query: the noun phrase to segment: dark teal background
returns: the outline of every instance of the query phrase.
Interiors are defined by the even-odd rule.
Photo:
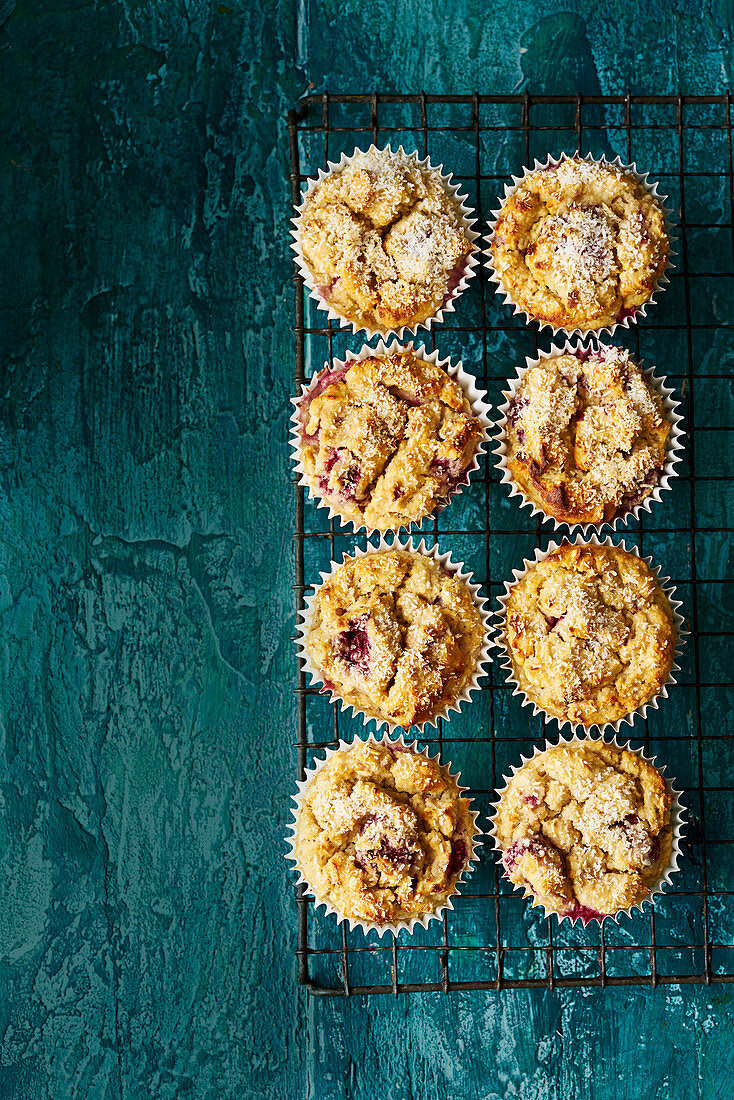
[[[2,176],[0,479],[0,1096],[14,1100],[162,1097],[359,1100],[655,1098],[730,1097],[732,1004],[728,988],[482,993],[325,1002],[308,998],[295,982],[295,903],[280,853],[294,766],[292,515],[286,422],[294,359],[285,111],[305,89],[453,92],[719,92],[732,85],[732,4],[562,4],[513,4],[313,0],[249,3],[0,1]],[[712,326],[727,308],[715,291],[700,306],[712,316],[711,344],[700,359],[731,371],[729,340]],[[729,713],[721,701],[710,720],[723,726]],[[717,566],[727,570],[726,546],[717,547]]]

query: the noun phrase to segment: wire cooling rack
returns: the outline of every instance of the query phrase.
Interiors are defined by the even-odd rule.
[[[734,618],[734,590],[728,564],[734,513],[734,347],[734,184],[730,96],[439,96],[421,95],[309,95],[288,115],[293,203],[310,175],[355,148],[392,143],[416,151],[455,175],[476,211],[483,232],[510,175],[550,153],[578,151],[633,161],[670,197],[679,239],[671,282],[643,322],[613,336],[674,383],[686,418],[686,455],[671,493],[611,537],[652,556],[677,586],[689,630],[678,683],[657,711],[623,729],[623,736],[659,759],[681,786],[689,823],[674,889],[630,918],[582,927],[546,919],[500,877],[492,849],[486,846],[453,911],[412,935],[379,938],[339,926],[297,888],[299,980],[315,995],[340,995],[544,987],[734,982],[734,716],[728,703]],[[467,490],[436,518],[423,523],[419,535],[468,565],[489,594],[493,606],[513,568],[554,537],[551,522],[538,522],[509,498],[489,453]],[[514,698],[497,663],[478,698],[420,742],[462,771],[483,825],[501,777],[547,735],[544,724]],[[482,269],[446,320],[416,340],[464,362],[498,406],[503,385],[526,356],[551,346],[551,337],[510,314]],[[299,611],[320,570],[367,540],[328,518],[295,486],[295,589]],[[306,378],[365,340],[324,320],[295,271],[295,393]],[[298,777],[325,746],[363,732],[363,725],[326,701],[299,670],[296,677]]]

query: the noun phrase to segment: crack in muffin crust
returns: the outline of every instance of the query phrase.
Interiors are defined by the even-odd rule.
[[[302,253],[323,299],[343,318],[385,333],[403,326],[420,324],[434,315],[451,297],[466,271],[466,260],[475,247],[465,233],[459,202],[446,191],[438,171],[420,165],[415,154],[374,149],[356,153],[343,170],[334,170],[311,190],[299,220]]]
[[[501,795],[494,821],[506,875],[548,910],[583,921],[602,918],[641,902],[655,886],[671,859],[673,840],[671,822],[672,798],[664,779],[656,768],[637,754],[600,741],[588,741],[549,748],[521,766]]]
[[[475,673],[484,639],[483,620],[466,583],[423,554],[405,550],[378,551],[361,558],[349,558],[317,589],[305,644],[307,654],[329,690],[370,717],[382,719],[405,728],[426,721],[457,700]]]
[[[554,357],[546,356],[524,373],[507,413],[508,467],[515,481],[531,501],[559,522],[603,524],[627,513],[652,492],[662,475],[671,427],[662,400],[626,350],[602,345],[597,348]]]
[[[349,362],[345,368],[332,372],[325,371],[312,390],[301,400],[301,454],[307,482],[341,517],[383,532],[421,521],[465,483],[483,430],[462,389],[442,368],[406,350]]]
[[[491,248],[494,267],[502,287],[523,311],[555,327],[591,331],[616,324],[649,300],[667,263],[670,249],[662,209],[653,195],[630,173],[610,164],[563,156],[558,163],[528,174],[504,203],[498,216]]]
[[[528,698],[550,715],[587,726],[617,721],[652,699],[665,685],[673,663],[676,639],[675,618],[669,601],[646,562],[633,554],[614,546],[572,545],[565,541],[555,552],[529,568],[525,576],[512,586],[506,604],[505,642],[516,681]]]
[[[318,899],[328,901],[341,916],[383,924],[407,920],[433,912],[446,903],[471,855],[474,830],[468,799],[462,796],[455,778],[436,760],[430,760],[397,742],[355,742],[351,748],[339,751],[325,763],[307,785],[297,817],[295,851],[298,866]]]

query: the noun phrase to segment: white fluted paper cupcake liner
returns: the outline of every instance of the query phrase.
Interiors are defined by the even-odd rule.
[[[660,576],[661,565],[654,566],[652,556],[642,556],[635,545],[629,551],[624,541],[616,543],[609,537],[602,539],[595,535],[584,537],[579,534],[573,541],[567,538],[557,542],[551,542],[545,550],[536,549],[533,559],[524,559],[522,569],[513,569],[513,580],[505,582],[505,592],[497,598],[501,609],[494,614],[497,621],[494,643],[503,655],[502,666],[508,673],[508,680],[513,686],[513,695],[521,696],[522,706],[532,706],[533,716],[542,715],[549,723],[556,723],[560,732],[567,725],[574,732],[580,728],[587,731],[596,728],[603,734],[612,730],[616,735],[624,724],[633,725],[636,715],[644,719],[649,710],[659,708],[659,700],[668,698],[668,688],[677,682],[674,673],[681,670],[677,660],[681,653],[681,648],[688,631],[683,630],[684,621],[679,612],[682,602],[675,598],[675,586],[670,585],[670,578]],[[565,541],[574,546],[588,545],[617,547],[630,553],[645,561],[655,575],[657,583],[667,596],[673,613],[676,641],[672,665],[667,679],[660,691],[644,704],[614,722],[585,724],[561,718],[551,714],[532,700],[517,682],[506,642],[505,624],[507,602],[512,588],[527,574],[530,569],[554,553]]]
[[[670,817],[672,836],[671,858],[667,866],[660,874],[647,895],[638,903],[620,910],[614,914],[603,915],[602,921],[594,917],[583,923],[589,923],[593,920],[600,924],[610,920],[618,923],[622,915],[632,916],[636,910],[643,911],[644,905],[657,895],[663,894],[666,886],[671,886],[671,876],[679,870],[679,861],[681,857],[681,842],[687,822],[684,808],[680,800],[681,792],[675,786],[675,779],[666,775],[667,765],[656,765],[656,757],[649,757],[639,748],[635,748],[628,742],[619,742],[615,733],[611,736],[593,735],[587,733],[583,735],[574,734],[567,737],[560,735],[557,741],[552,742],[548,740],[542,745],[535,747],[532,756],[526,757],[521,754],[521,763],[511,768],[509,775],[503,775],[504,786],[496,788],[497,801],[490,805],[488,834],[491,838],[504,877],[511,882],[503,863],[504,850],[499,839],[497,821],[501,800],[510,783],[526,763],[548,750],[562,745],[581,744],[591,741],[613,745],[622,750],[629,750],[656,768],[663,778],[672,799]],[[559,924],[567,920],[574,924],[583,917],[559,913],[536,901],[533,892],[523,885],[511,883],[516,890],[523,890],[523,898],[533,898],[533,905],[543,909],[546,917],[556,916]]]
[[[415,335],[421,328],[430,329],[432,325],[443,321],[444,313],[455,312],[455,303],[477,272],[480,263],[478,245],[463,262],[461,278],[447,295],[441,307],[429,318],[414,325],[407,325],[399,327],[375,327],[346,318],[336,311],[323,296],[304,257],[300,237],[300,216],[312,191],[332,172],[342,172],[358,153],[393,152],[390,144],[382,149],[373,144],[366,150],[355,149],[350,155],[343,153],[339,161],[329,161],[327,170],[320,169],[317,177],[309,179],[306,189],[302,192],[300,204],[295,208],[296,216],[291,219],[294,228],[290,231],[293,238],[291,245],[301,275],[319,309],[324,310],[330,319],[337,322],[344,328],[351,328],[354,333],[365,332],[369,341],[375,336],[387,336],[394,334],[401,340],[406,332]],[[452,183],[452,174],[442,172],[443,164],[433,167],[428,156],[421,160],[416,152],[407,154],[401,145],[395,152],[413,160],[422,169],[436,174],[440,179],[444,188],[456,203],[465,235],[474,246],[481,234],[475,229],[476,223],[475,211],[468,205],[468,196],[461,192],[459,185]]]
[[[348,922],[350,931],[360,927],[365,935],[374,930],[380,938],[388,931],[397,936],[403,929],[411,935],[416,927],[427,928],[431,922],[442,919],[443,913],[454,909],[453,899],[460,895],[460,888],[473,869],[482,843],[482,833],[477,824],[478,812],[470,809],[468,815],[474,828],[464,866],[445,902],[430,913],[404,920],[382,924],[342,915],[328,900],[319,897],[318,893],[308,881],[301,868],[296,853],[296,841],[300,814],[306,789],[324,765],[339,752],[351,749],[355,743],[341,740],[335,748],[326,749],[324,758],[316,761],[311,768],[307,769],[305,778],[297,783],[297,794],[290,796],[296,807],[291,809],[293,819],[288,826],[290,832],[285,838],[289,851],[285,857],[294,864],[294,869],[297,873],[297,885],[305,886],[305,893],[314,897],[316,908],[323,906],[326,914],[334,914],[338,924]],[[438,753],[432,757],[426,749],[420,750],[412,743],[407,743],[402,735],[392,739],[387,733],[376,736],[371,733],[363,740],[377,744],[388,743],[390,747],[399,746],[399,751],[409,752],[428,760],[437,760],[443,769],[456,781],[459,794],[471,802],[466,793],[470,789],[460,784],[460,773],[451,773],[452,764],[441,760]]]
[[[291,399],[294,410],[291,416],[290,443],[299,484],[309,490],[309,497],[328,510],[330,520],[336,518],[351,525],[355,531],[366,531],[369,536],[381,530],[370,526],[364,521],[358,525],[352,516],[339,508],[338,503],[327,500],[315,490],[308,480],[303,462],[301,446],[302,428],[301,407],[304,400],[319,392],[326,382],[331,382],[354,363],[377,356],[386,356],[401,352],[410,352],[417,358],[441,367],[461,388],[470,406],[472,414],[481,424],[482,432],[471,463],[464,473],[462,479],[444,500],[427,516],[418,521],[406,522],[385,530],[396,532],[420,525],[424,520],[444,510],[470,483],[471,474],[480,467],[479,457],[487,451],[492,425],[489,415],[492,406],[486,402],[487,393],[478,386],[476,379],[465,370],[460,359],[454,364],[449,357],[441,359],[438,350],[429,353],[424,347],[414,347],[413,342],[403,345],[395,338],[388,346],[381,338],[375,347],[364,345],[358,353],[348,352],[345,360],[334,358],[331,370],[328,363],[302,387],[300,396]]]
[[[553,156],[549,154],[544,161],[536,159],[533,166],[524,168],[521,175],[512,177],[512,184],[505,184],[505,194],[499,207],[491,212],[489,223],[489,233],[483,237],[485,262],[490,280],[496,284],[495,293],[504,296],[505,304],[513,307],[513,314],[525,316],[527,324],[536,323],[541,331],[549,327],[555,337],[592,336],[600,337],[604,332],[610,336],[619,328],[629,328],[632,322],[636,323],[646,316],[648,307],[656,304],[657,296],[669,283],[667,272],[675,268],[673,259],[676,254],[677,237],[672,230],[673,207],[668,204],[668,196],[660,193],[657,182],[650,182],[648,173],[641,173],[635,163],[624,164],[619,156],[610,161],[604,156],[598,157],[588,154],[577,159],[608,165],[630,174],[655,198],[662,212],[669,245],[669,254],[665,268],[656,279],[654,289],[645,303],[635,308],[632,314],[610,325],[591,330],[586,329],[557,327],[532,315],[518,305],[503,284],[494,264],[492,248],[496,230],[496,222],[506,201],[531,174],[559,164],[565,157],[575,159],[567,154]]]
[[[346,702],[337,691],[325,686],[324,676],[311,662],[306,649],[306,642],[311,624],[318,591],[346,561],[392,550],[404,551],[430,558],[444,570],[465,584],[481,617],[484,633],[483,641],[471,678],[458,697],[433,716],[410,727],[422,733],[428,727],[437,726],[439,719],[448,720],[451,713],[461,711],[462,704],[471,702],[472,692],[480,690],[480,680],[488,675],[488,666],[493,661],[490,655],[491,641],[490,613],[487,598],[481,595],[481,586],[473,581],[473,574],[465,569],[464,564],[453,562],[450,553],[442,553],[436,545],[428,549],[423,539],[416,547],[411,537],[403,541],[396,536],[390,543],[383,535],[377,544],[368,544],[365,550],[357,547],[340,562],[332,561],[328,570],[320,573],[321,585],[316,586],[313,593],[305,598],[305,609],[299,612],[302,621],[297,624],[296,644],[305,672],[309,674],[311,684],[324,684],[320,691],[329,694],[330,702],[340,702],[342,711],[349,711],[353,716],[361,715],[365,726],[374,721],[378,730],[386,726],[390,732],[404,728],[383,717],[367,713],[355,704]]]
[[[509,449],[507,433],[508,418],[519,386],[528,370],[549,358],[557,358],[565,354],[592,353],[608,346],[591,337],[587,340],[566,341],[563,347],[554,346],[534,357],[527,356],[525,366],[517,368],[516,377],[508,380],[509,389],[502,392],[506,400],[497,409],[501,415],[494,424],[496,446],[492,449],[497,457],[495,465],[502,473],[501,483],[510,485],[510,497],[520,497],[520,508],[531,507],[531,514],[552,521],[556,530],[567,528],[571,533],[580,530],[585,534],[608,527],[615,531],[618,523],[624,525],[631,518],[638,520],[642,511],[651,512],[653,501],[660,501],[664,491],[671,488],[671,481],[679,472],[674,468],[682,460],[684,431],[680,426],[684,418],[679,413],[680,403],[673,398],[674,388],[665,386],[665,377],[655,376],[655,368],[644,368],[642,359],[638,364],[647,380],[654,388],[661,400],[671,427],[666,446],[666,455],[662,473],[655,487],[643,500],[623,514],[600,524],[562,521],[547,513],[535,502],[528,497],[513,477],[508,465]]]

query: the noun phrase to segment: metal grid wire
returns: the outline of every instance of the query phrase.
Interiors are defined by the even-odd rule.
[[[306,179],[339,155],[370,143],[404,145],[454,173],[477,213],[482,233],[508,178],[538,157],[563,151],[620,156],[656,178],[674,206],[679,241],[670,285],[642,323],[613,336],[675,384],[686,420],[686,457],[672,493],[612,536],[654,557],[677,586],[691,635],[684,647],[683,669],[669,699],[622,734],[666,764],[682,789],[689,822],[675,888],[633,917],[584,927],[546,920],[501,878],[493,852],[486,846],[453,911],[410,936],[366,936],[322,915],[298,888],[298,974],[313,995],[345,995],[441,990],[733,982],[734,978],[734,786],[734,722],[727,703],[734,604],[728,557],[733,518],[734,356],[729,348],[734,319],[734,185],[730,96],[437,96],[421,95],[309,95],[288,115],[293,203],[297,203]],[[490,452],[465,491],[443,514],[423,523],[419,535],[469,564],[494,605],[512,569],[555,536],[551,522],[538,522],[508,499]],[[502,775],[546,737],[545,724],[512,698],[503,671],[495,662],[479,698],[420,742],[460,769],[483,822]],[[446,320],[415,341],[457,358],[484,384],[495,407],[516,365],[553,341],[505,307],[482,269]],[[295,592],[299,611],[320,570],[366,539],[325,516],[295,485]],[[295,271],[295,390],[326,362],[362,346],[364,338],[323,319]],[[299,668],[296,685],[299,778],[323,747],[363,731],[363,724],[328,704]]]

